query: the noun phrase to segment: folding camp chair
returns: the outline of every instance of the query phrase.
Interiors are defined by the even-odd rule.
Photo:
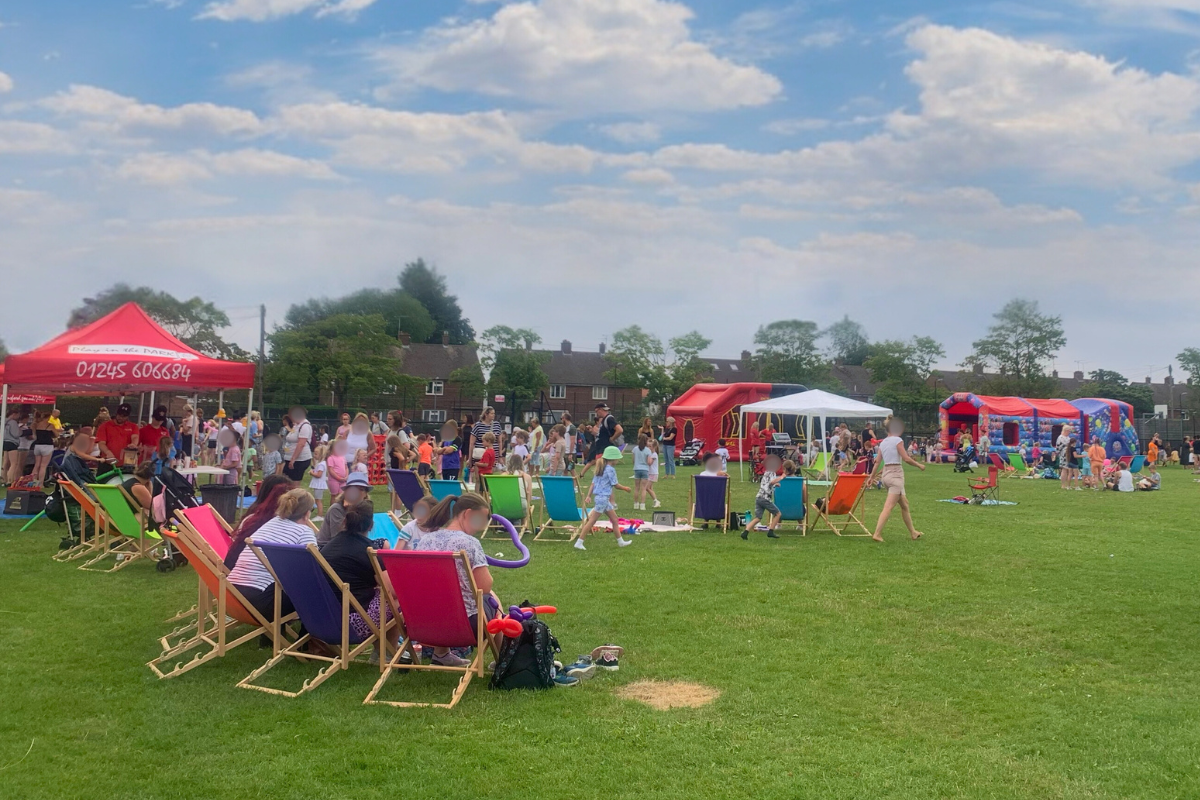
[[[689,494],[689,509],[691,509],[691,518],[690,523],[694,526],[697,520],[705,522],[720,522],[722,532],[728,532],[730,488],[728,476],[720,476],[696,474],[693,478]]]
[[[1021,477],[1022,474],[1028,474],[1029,468],[1024,459],[1019,452],[1008,453],[1008,458],[1011,472],[1007,474],[1011,477]]]
[[[285,630],[268,622],[228,580],[229,571],[207,544],[184,527],[177,532],[164,530],[162,535],[182,552],[199,577],[199,591],[196,634],[167,649],[157,658],[146,664],[161,679],[175,677],[215,658],[222,657],[230,650],[264,635],[274,638],[278,631]],[[240,626],[247,626],[250,630],[231,639],[231,635]],[[277,621],[282,624],[297,618],[294,613]],[[198,649],[202,650],[189,660],[183,661],[187,654]]]
[[[1129,463],[1128,468],[1131,473],[1140,473],[1144,467],[1146,462],[1146,456],[1140,454],[1132,457]]]
[[[461,481],[457,480],[451,480],[433,479],[428,481],[430,494],[439,502],[449,496],[460,496],[463,492],[463,485]]]
[[[79,506],[80,512],[77,531],[71,531],[70,514],[66,515],[69,533],[79,540],[79,544],[67,549],[57,551],[52,558],[57,561],[71,561],[90,554],[100,548],[104,538],[101,533],[103,521],[103,512],[94,499],[86,490],[68,479],[60,478],[58,482],[64,497]],[[91,520],[91,537],[87,536],[87,520]]]
[[[223,562],[232,545],[232,528],[210,503],[199,507],[179,509],[175,513],[175,518],[179,524],[186,527],[208,544]]]
[[[404,513],[411,517],[415,503],[426,495],[427,491],[421,478],[412,470],[389,469],[387,471],[393,494],[399,498],[405,509]]]
[[[797,522],[797,528],[803,536],[806,532],[805,525],[807,514],[807,480],[801,476],[790,476],[782,479],[775,490],[774,501],[780,512],[782,522]]]
[[[484,477],[484,490],[490,504],[492,513],[505,517],[517,530],[518,539],[530,528],[530,509],[531,499],[527,496],[524,478],[519,475],[490,475]],[[489,538],[488,533],[494,529],[504,530],[499,524],[493,521],[479,538],[484,539]],[[510,539],[505,530],[503,537],[491,537]]]
[[[145,529],[146,510],[134,511],[137,503],[120,484],[88,484],[87,489],[93,494],[104,513],[104,540],[113,539],[112,543],[105,541],[98,554],[78,568],[87,571],[115,572],[138,560],[149,557],[154,546],[153,542],[162,542],[159,534]],[[110,569],[93,569],[92,566],[112,556],[117,560]],[[118,535],[113,536],[113,528]]]
[[[865,474],[837,473],[823,502],[814,501],[813,506],[814,513],[809,518],[809,530],[816,530],[816,526],[822,522],[838,536],[870,536],[871,532],[865,526],[856,513],[861,514],[860,508],[863,503],[865,490],[869,476]],[[847,534],[843,532],[852,525],[857,525],[864,533]],[[840,524],[833,521],[830,517],[846,517],[845,521]]]
[[[586,516],[580,504],[578,480],[573,476],[542,476],[541,481],[543,500],[543,521],[534,539],[536,541],[557,541],[570,543],[577,537],[579,528]],[[543,532],[561,530],[568,531],[568,538],[543,538]]]
[[[999,501],[999,469],[994,465],[990,465],[988,469],[987,480],[982,482],[969,479],[967,484],[972,491],[971,503],[980,504],[988,500]]]
[[[275,620],[272,624],[274,646],[272,658],[238,682],[238,687],[294,698],[317,687],[335,672],[348,669],[350,662],[378,641],[381,634],[380,627],[372,622],[366,611],[350,592],[349,585],[343,581],[321,555],[315,543],[302,545],[255,543],[252,536],[246,543],[275,579]],[[298,691],[293,692],[257,685],[253,682],[289,657],[327,663],[313,678],[306,680]],[[296,641],[281,647],[280,623],[278,619],[284,593],[291,600],[305,633]],[[322,642],[337,655],[332,656],[315,654],[301,650],[311,638]],[[359,614],[371,632],[367,637],[358,636],[350,626],[350,614],[352,610]]]
[[[490,648],[496,656],[492,639],[485,633],[484,594],[475,584],[470,563],[465,552],[452,553],[401,551],[374,551],[370,552],[380,586],[388,586],[382,577],[387,573],[393,591],[384,590],[383,594],[393,618],[402,619],[402,639],[395,654],[388,659],[386,638],[381,641],[381,676],[364,700],[364,704],[384,704],[401,707],[424,707],[453,708],[464,694],[473,676],[484,676],[485,651]],[[463,673],[448,704],[399,702],[375,699],[395,670],[426,670]],[[467,667],[454,667],[420,663],[414,658],[407,663],[401,660],[415,640],[428,647],[475,647],[474,657]],[[459,580],[459,569],[467,576],[478,612],[473,626],[467,613]]]

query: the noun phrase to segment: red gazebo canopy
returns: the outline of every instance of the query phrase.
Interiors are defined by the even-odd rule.
[[[171,390],[251,389],[254,385],[255,364],[247,362],[231,362],[208,357],[186,345],[162,328],[138,305],[132,302],[87,325],[70,330],[38,348],[20,355],[10,355],[4,362],[4,381],[13,389],[23,393],[104,392],[108,393]]]

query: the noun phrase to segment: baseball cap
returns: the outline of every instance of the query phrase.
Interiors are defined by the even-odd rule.
[[[352,472],[347,478],[343,485],[346,487],[355,486],[369,491],[371,487],[366,475],[361,472]]]
[[[603,409],[604,410],[610,410],[610,408],[607,404],[602,402],[597,404],[594,408],[597,410]]]
[[[116,409],[115,415],[120,416],[129,416],[131,413],[131,407],[128,403],[123,403],[118,405]]]

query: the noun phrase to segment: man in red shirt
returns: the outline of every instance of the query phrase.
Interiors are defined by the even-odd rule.
[[[132,408],[127,404],[122,404],[117,407],[114,418],[106,421],[101,424],[96,434],[96,442],[104,458],[117,460],[119,464],[123,458],[123,451],[130,446],[138,446],[139,434],[138,426],[128,419]]]
[[[153,457],[161,439],[170,435],[169,429],[166,423],[167,411],[166,406],[158,406],[154,411],[149,423],[141,427],[139,434],[140,452],[140,461],[147,461]]]

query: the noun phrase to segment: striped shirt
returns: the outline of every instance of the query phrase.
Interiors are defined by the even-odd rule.
[[[313,532],[307,525],[279,517],[274,517],[262,525],[251,537],[256,543],[304,545],[317,542]],[[248,547],[242,551],[228,577],[229,582],[237,586],[253,588],[262,591],[273,585],[274,581],[271,575],[251,549]]]
[[[503,430],[500,421],[493,420],[493,422],[489,423],[482,421],[476,422],[472,428],[471,432],[474,437],[474,447],[483,447],[483,436],[490,431],[494,436],[494,441],[492,446],[498,458],[501,454],[501,438]]]

